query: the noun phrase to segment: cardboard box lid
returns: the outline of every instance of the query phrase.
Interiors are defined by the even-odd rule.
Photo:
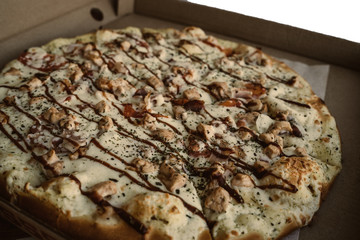
[[[282,24],[240,14],[187,2],[185,1],[163,0],[137,0],[135,3],[135,12],[139,14],[155,17],[188,25],[195,25],[210,31],[214,31],[226,35],[236,37],[260,44],[327,62],[355,69],[360,71],[360,44],[350,41],[306,30]]]
[[[65,37],[71,37],[93,31],[106,24],[116,19],[117,1],[111,0],[64,0],[60,1],[52,0],[0,0],[0,7],[1,11],[0,18],[0,26],[2,26],[0,34],[0,68],[13,59],[17,58],[22,51],[30,47],[39,46],[48,42],[56,38]],[[97,16],[93,17],[92,10],[97,11]],[[125,10],[131,12],[131,7]],[[9,9],[5,11],[2,9]],[[102,14],[102,20],[100,15]]]
[[[87,5],[95,0],[62,0],[61,2],[53,0],[28,0],[24,1],[20,0],[0,0],[0,7],[1,11],[0,20],[1,31],[0,36],[0,41],[33,27],[52,20],[64,14],[74,10],[85,5]]]
[[[191,3],[184,1],[168,0],[67,0],[57,1],[53,0],[1,0],[0,5],[2,12],[0,19],[0,24],[2,28],[0,35],[0,53],[3,57],[0,61],[0,66],[6,63],[2,59],[11,60],[7,56],[17,57],[10,49],[16,49],[15,44],[9,43],[9,39],[17,34],[22,34],[23,42],[17,42],[16,46],[24,48],[38,45],[41,39],[43,43],[57,37],[68,37],[88,32],[106,24],[125,14],[133,12],[143,15],[151,16],[187,25],[196,25],[210,31],[243,39],[251,42],[276,48],[285,51],[358,70],[360,70],[360,44],[342,39],[302,29],[257,18]],[[104,19],[100,21],[94,20],[90,14],[91,8],[99,8],[103,13]],[[46,32],[38,32],[39,28],[46,29]],[[44,25],[55,26],[56,31],[53,31],[54,27],[48,27]],[[32,33],[26,35],[27,31]]]

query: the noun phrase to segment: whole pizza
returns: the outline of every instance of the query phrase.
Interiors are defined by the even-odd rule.
[[[122,30],[103,30],[70,39],[57,39],[41,47],[30,48],[5,67],[0,76],[0,195],[73,239],[238,239],[279,239],[293,230],[309,224],[331,184],[341,168],[341,154],[339,134],[334,120],[322,100],[315,95],[306,81],[283,63],[263,53],[260,49],[208,36],[200,28],[188,27],[181,31],[173,29],[154,30],[130,27]]]

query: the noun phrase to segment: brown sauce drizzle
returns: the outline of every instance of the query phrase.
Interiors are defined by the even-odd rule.
[[[223,52],[224,49],[221,46],[211,42],[206,39],[200,39],[200,41],[201,41],[205,44],[210,46],[214,48],[216,48],[222,52]]]
[[[276,184],[270,184],[268,185],[257,185],[256,187],[260,188],[261,189],[279,189],[293,193],[295,193],[299,190],[293,185],[290,185],[290,188],[288,188],[282,185]],[[275,177],[279,178],[278,176]],[[283,180],[282,178],[281,180]]]
[[[18,137],[18,138],[22,140],[25,145],[27,149],[31,150],[31,147],[30,146],[24,138],[20,133],[12,124],[8,124],[12,130]]]
[[[67,107],[61,104],[50,94],[49,89],[47,85],[43,85],[45,86],[45,93],[47,97],[51,99],[51,101],[63,109],[64,109],[64,110],[67,114],[69,110],[70,111],[73,112],[79,115],[83,118],[90,122],[97,122],[93,120],[88,118],[81,113],[69,107]]]
[[[84,195],[86,196],[96,204],[102,206],[100,207],[104,207],[108,206],[112,207],[119,217],[121,218],[132,227],[139,233],[143,235],[147,233],[148,232],[148,228],[142,223],[137,219],[127,212],[124,209],[113,206],[107,201],[106,200],[98,201],[93,198],[90,192],[86,192],[82,190],[81,183],[79,179],[75,176],[73,174],[69,174],[69,175],[66,174],[62,176],[64,176],[68,177],[76,182],[79,187],[80,192]]]
[[[291,120],[289,121],[292,129],[292,134],[297,137],[303,137],[303,135],[300,130],[297,126],[294,120]]]
[[[114,71],[112,67],[115,64],[115,60],[111,57],[105,54],[104,55],[109,61],[105,63],[109,66],[110,72],[111,70],[114,74]],[[131,77],[132,77],[138,81],[141,81],[141,79],[140,79],[133,74],[128,67],[128,66],[124,65],[126,64],[123,65]],[[133,87],[135,88],[135,85],[134,85],[128,81],[129,80],[123,79],[125,80]]]
[[[4,85],[0,85],[0,87],[6,88],[9,89],[15,90],[19,89],[19,87]]]
[[[251,172],[254,176],[260,179],[268,175],[271,175],[281,180],[291,187],[287,188],[283,186],[279,185],[266,185],[260,186],[258,187],[264,189],[267,188],[277,188],[282,190],[291,192],[295,193],[297,190],[297,188],[289,182],[287,180],[275,175],[270,172],[266,170],[261,170],[257,169],[253,166],[248,164],[240,159],[230,155],[228,156],[222,154],[217,151],[213,148],[205,141],[200,137],[198,137],[195,132],[195,135],[191,135],[194,137],[204,142],[206,146],[206,147],[210,152],[216,156],[225,160],[227,159],[233,161],[235,165],[241,168]],[[229,185],[220,185],[221,181],[218,184],[228,191],[231,196],[240,203],[241,203],[241,196],[237,194],[236,190],[232,189]],[[280,149],[282,156],[286,156],[282,151],[280,146],[276,143],[269,143],[276,146]],[[258,144],[264,145],[264,143],[258,140],[256,134],[256,140],[260,143]],[[223,180],[224,184],[226,184],[225,180]],[[292,156],[288,156],[286,157],[290,157]]]
[[[48,72],[56,70],[68,63],[66,59],[64,58],[65,61],[57,65],[53,64],[56,57],[56,55],[50,54],[46,54],[43,58],[43,63],[45,63],[45,66],[39,67],[35,67],[30,64],[30,60],[27,56],[32,54],[33,53],[25,52],[19,56],[18,60],[23,64],[31,68],[39,70],[39,71]]]
[[[128,53],[124,51],[123,51],[127,56],[135,62],[140,64],[144,65],[144,66],[153,76],[158,77],[156,74],[156,73],[153,72],[146,64],[142,63],[137,60],[132,56]]]
[[[310,108],[312,107],[307,104],[298,102],[291,100],[286,99],[278,97],[277,98],[285,102],[296,105],[302,107],[306,107],[304,108],[312,109]]]
[[[205,219],[203,215],[200,210],[188,203],[180,197],[170,192],[164,191],[157,187],[153,185],[141,174],[137,171],[136,171],[139,176],[145,181],[147,185],[146,185],[134,178],[125,171],[122,170],[114,167],[107,163],[99,159],[86,155],[84,157],[97,162],[115,171],[119,172],[123,174],[133,181],[135,183],[142,187],[147,189],[151,191],[157,191],[170,194],[180,199],[188,210],[202,218]],[[97,143],[97,146],[106,153],[109,155],[110,151],[103,147],[95,140],[93,143]],[[120,158],[114,154],[110,155],[114,157],[118,159]]]
[[[271,80],[284,84],[289,85],[293,85],[294,83],[294,79],[297,77],[293,76],[291,79],[285,80],[266,74],[266,77]]]
[[[121,126],[117,123],[115,119],[113,119],[114,124],[123,131],[127,133],[129,135],[124,135],[124,134],[118,131],[115,131],[119,134],[128,137],[130,137],[136,140],[151,146],[151,147],[155,148],[155,150],[159,151],[163,153],[164,152],[160,151],[158,147],[149,141],[142,139],[139,138],[130,132],[126,130]],[[87,102],[82,100],[75,94],[70,94],[76,96],[78,100],[85,104],[94,110],[95,113],[100,116],[100,114],[96,113],[95,109],[93,105]],[[124,115],[124,114],[119,107],[112,103],[113,106],[118,110],[120,114]],[[29,114],[21,110],[23,113],[27,115],[34,120],[36,119],[38,122],[38,120]],[[84,117],[85,119],[89,121],[95,122],[97,121],[89,120],[89,119]],[[56,100],[52,98],[53,101],[57,101]],[[83,115],[81,114],[79,115],[83,117]],[[73,110],[74,111],[77,113],[77,111]],[[68,108],[71,110],[73,109]],[[62,106],[61,104],[60,106]],[[180,133],[179,131],[178,133]]]
[[[155,140],[160,142],[164,145],[174,153],[180,158],[186,162],[188,162],[180,155],[179,151],[178,151],[174,148],[167,142],[160,138],[153,136],[152,135],[145,132],[145,134],[149,136],[150,137],[151,137]]]
[[[38,124],[41,125],[40,120],[30,114],[19,107],[15,104],[16,105],[11,105],[18,110],[20,112],[27,116],[27,117],[31,119]]]
[[[233,198],[239,203],[244,203],[244,201],[241,195],[234,189],[227,184],[225,179],[222,176],[217,178],[218,184],[228,192],[232,198]]]
[[[4,125],[0,123],[0,130],[15,144],[21,151],[26,153],[27,152],[21,144],[20,146],[20,143],[9,134],[3,126]]]
[[[146,185],[145,185],[142,183],[133,178],[130,178],[132,181],[140,186],[145,188],[151,191],[156,191],[169,194],[174,196],[180,199],[183,203],[186,208],[193,213],[204,219],[206,219],[205,218],[201,212],[200,210],[188,203],[180,197],[170,192],[164,191],[157,187],[153,185],[141,174],[137,171],[136,171],[141,178],[148,184]],[[124,175],[128,176],[129,174],[121,170],[115,168],[114,170],[120,172],[124,172]],[[103,162],[103,161],[95,159],[95,161],[96,161],[104,165],[102,162]],[[105,149],[101,149],[105,152],[108,153],[110,152],[104,148]],[[107,165],[104,166],[108,167],[109,164],[108,164],[104,162]],[[84,157],[88,157],[90,156],[86,156]]]
[[[179,135],[181,135],[181,132],[175,127],[169,123],[166,122],[161,120],[157,117],[156,116],[157,121],[166,125],[170,127],[173,131]]]
[[[133,182],[142,187],[150,190],[148,186],[143,183],[139,181],[135,178],[130,175],[130,174],[125,171],[115,167],[108,163],[102,160],[92,156],[86,155],[83,156],[83,157],[95,162],[96,162],[114,171],[116,171],[124,175],[128,178]],[[107,149],[98,147],[102,150],[107,153]]]

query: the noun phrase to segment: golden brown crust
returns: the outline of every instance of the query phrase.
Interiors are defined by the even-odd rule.
[[[301,225],[300,225],[293,219],[289,218],[286,225],[283,228],[280,232],[279,236],[275,239],[280,239],[284,237],[293,231],[301,227]]]
[[[33,215],[51,226],[56,228],[65,233],[75,237],[75,238],[88,239],[110,239],[108,240],[117,239],[143,239],[143,236],[137,232],[125,222],[121,220],[117,225],[106,225],[97,223],[90,217],[82,216],[84,217],[72,217],[67,214],[65,214],[47,201],[34,196],[33,195],[24,193],[25,194],[19,194],[17,204],[20,207],[27,210]],[[119,233],[121,233],[121,238],[119,238]]]
[[[242,236],[237,237],[237,236],[234,237],[233,235],[229,236],[228,235],[226,239],[237,240],[263,240],[265,239],[263,235],[262,235],[257,232],[252,232],[247,234],[246,234]]]
[[[323,184],[321,187],[321,201],[324,201],[331,188],[332,187],[335,180],[337,176],[334,176],[330,182],[326,184]]]
[[[145,240],[169,240],[173,239],[172,237],[161,231],[157,229],[150,229],[150,231],[144,236]]]
[[[208,229],[206,229],[202,231],[198,236],[198,240],[212,240],[211,234],[210,233]]]
[[[7,190],[6,188],[7,186],[6,181],[4,177],[4,173],[1,177],[0,175],[0,195],[7,200],[9,200],[10,202],[11,196]]]

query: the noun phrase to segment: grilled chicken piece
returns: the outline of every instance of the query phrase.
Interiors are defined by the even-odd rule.
[[[214,137],[215,133],[213,126],[204,124],[202,123],[200,123],[197,127],[197,131],[201,134],[208,140],[209,140]]]
[[[176,167],[171,165],[170,163],[164,162],[163,162],[160,167],[159,174],[159,178],[163,183],[169,191],[173,192],[178,189],[182,187],[186,184],[187,180],[187,178],[178,171],[177,171]]]
[[[185,98],[191,100],[199,100],[201,97],[199,93],[196,88],[192,88],[185,90],[183,93]]]
[[[165,129],[159,129],[154,131],[153,130],[153,135],[168,142],[169,141],[171,141],[175,136],[173,131]]]
[[[150,162],[146,160],[139,158],[135,158],[132,162],[136,169],[143,173],[150,173],[154,172],[158,169],[157,166]]]
[[[164,87],[164,85],[162,81],[158,78],[154,76],[151,77],[147,79],[147,83],[151,86],[156,90],[159,90]]]
[[[52,107],[51,107],[42,115],[44,119],[54,124],[57,124],[60,120],[65,118],[66,116],[65,112],[63,111],[58,111],[56,108]]]
[[[105,116],[99,121],[98,126],[99,130],[101,130],[108,131],[113,125],[113,121],[109,116]]]
[[[102,100],[98,102],[94,107],[95,107],[95,111],[98,113],[104,114],[105,113],[109,111],[110,109],[110,108],[106,103],[104,100]]]
[[[239,173],[235,175],[231,181],[232,186],[241,187],[254,187],[254,184],[250,176],[245,174],[244,174]]]
[[[229,88],[226,82],[214,82],[208,86],[209,89],[211,93],[217,97],[219,99],[223,99],[228,98],[229,93],[228,95]]]
[[[264,153],[271,159],[272,159],[280,155],[281,152],[280,151],[279,147],[275,145],[271,144],[269,145],[264,149]]]
[[[208,196],[205,201],[205,207],[210,209],[216,212],[220,213],[226,211],[227,207],[228,207],[230,198],[229,194],[225,189],[221,187],[218,187],[211,191],[211,192]]]
[[[93,186],[90,190],[91,194],[90,193],[91,198],[98,202],[99,202],[105,198],[105,197],[116,194],[117,192],[116,184],[112,181],[104,181]]]

